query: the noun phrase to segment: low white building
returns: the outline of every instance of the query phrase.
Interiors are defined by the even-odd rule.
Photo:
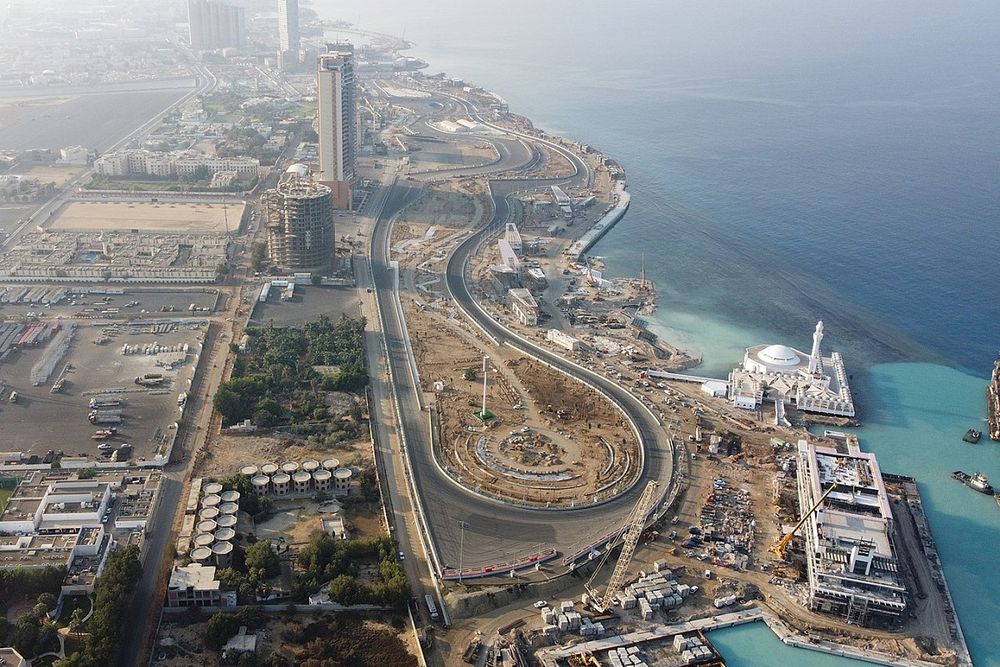
[[[538,322],[539,306],[529,290],[522,288],[509,289],[510,302],[512,310],[522,324],[526,326],[535,326]]]
[[[60,163],[70,165],[85,165],[89,163],[90,152],[86,147],[76,145],[60,149]]]
[[[549,329],[546,333],[546,340],[555,344],[569,351],[576,351],[580,349],[581,345],[581,341],[563,332],[556,329]]]
[[[729,378],[729,397],[735,407],[746,409],[758,409],[766,399],[795,407],[800,411],[847,417],[855,417],[855,409],[842,356],[834,351],[830,357],[823,357],[820,348],[824,332],[822,320],[814,331],[812,351],[808,354],[784,345],[763,345],[747,348],[742,364],[731,372]]]
[[[183,566],[177,566],[172,570],[168,586],[167,607],[218,607],[225,606],[225,597],[221,588],[221,583],[216,577],[216,567],[194,563]]]

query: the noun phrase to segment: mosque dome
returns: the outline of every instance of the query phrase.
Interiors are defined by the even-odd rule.
[[[758,353],[758,358],[763,362],[769,365],[776,366],[794,366],[800,363],[800,356],[793,350],[785,345],[775,344],[765,348]]]

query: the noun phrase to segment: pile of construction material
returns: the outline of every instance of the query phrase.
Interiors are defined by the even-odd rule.
[[[637,646],[631,646],[626,648],[624,647],[610,650],[608,654],[608,661],[611,667],[647,667],[647,663],[641,654]]]
[[[655,609],[670,609],[680,606],[683,600],[697,591],[697,587],[692,587],[685,584],[679,584],[667,566],[666,561],[661,560],[654,563],[654,572],[648,574],[642,571],[638,580],[616,596],[618,605],[624,610],[634,609],[638,606],[641,617],[645,620],[651,620]]]
[[[674,650],[681,654],[683,664],[688,665],[703,661],[714,656],[713,652],[698,636],[692,636],[686,637],[682,635],[674,635],[673,646]]]
[[[560,603],[557,611],[548,607],[541,608],[541,617],[543,624],[543,633],[553,637],[557,631],[568,632],[577,632],[584,637],[601,637],[605,630],[603,623],[597,622],[592,622],[591,618],[574,611],[574,602],[566,600]]]

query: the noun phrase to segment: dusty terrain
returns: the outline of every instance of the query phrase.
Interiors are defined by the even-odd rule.
[[[139,230],[144,232],[212,233],[225,234],[227,219],[230,230],[238,229],[244,205],[156,203],[112,202],[73,202],[63,206],[48,227],[53,230],[65,231]]]

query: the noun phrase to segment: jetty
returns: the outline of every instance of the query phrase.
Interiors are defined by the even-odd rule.
[[[988,419],[988,433],[990,438],[995,441],[1000,441],[1000,360],[997,360],[994,365],[991,381],[987,389]]]

